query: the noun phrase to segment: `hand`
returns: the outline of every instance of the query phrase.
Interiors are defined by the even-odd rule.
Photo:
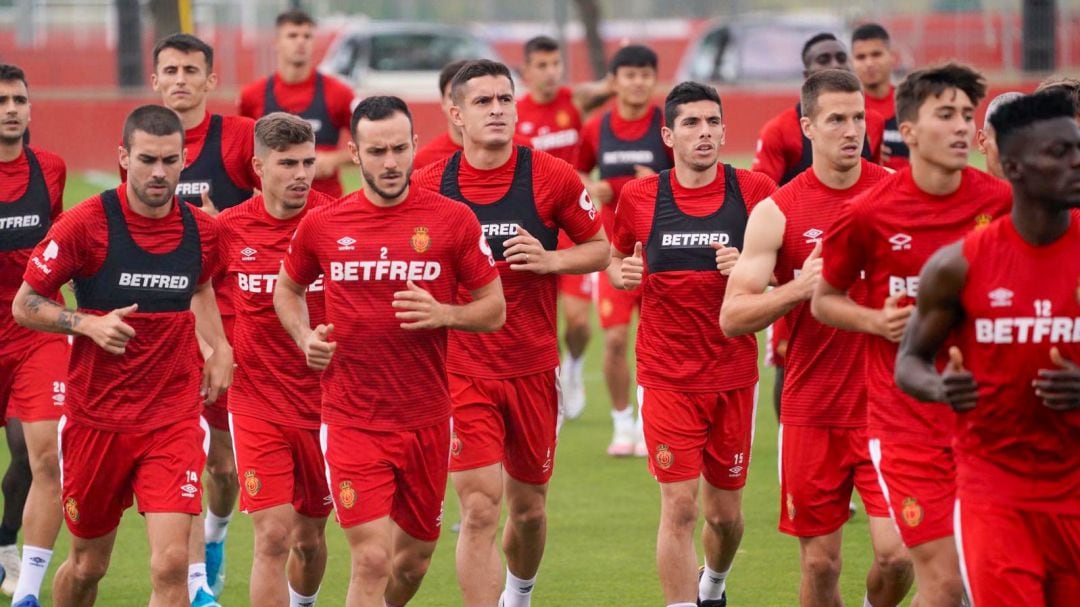
[[[719,243],[711,243],[712,248],[716,251],[716,266],[723,276],[729,276],[738,259],[740,254],[738,249],[734,247],[728,247]]]
[[[226,344],[224,347],[215,348],[210,356],[206,360],[203,367],[203,374],[200,395],[204,397],[204,404],[210,404],[216,401],[219,397],[231,384],[235,367],[232,348]]]
[[[623,290],[632,290],[640,286],[643,279],[644,268],[643,251],[643,246],[641,242],[636,242],[633,255],[622,259],[620,267],[622,286]]]
[[[879,322],[878,335],[894,343],[899,343],[906,328],[907,323],[914,309],[914,305],[898,306],[901,296],[895,295],[887,298],[879,316]]]
[[[1038,378],[1032,382],[1037,396],[1042,399],[1044,406],[1056,411],[1068,411],[1080,408],[1080,367],[1062,356],[1057,347],[1052,347],[1050,353],[1051,362],[1059,369],[1039,369]]]
[[[505,241],[504,246],[504,257],[510,265],[510,269],[516,271],[529,271],[539,274],[557,273],[555,253],[544,248],[540,241],[527,232],[523,227],[518,226],[517,235]]]
[[[601,205],[609,204],[613,201],[614,195],[613,189],[609,183],[603,179],[599,181],[591,182],[587,183],[585,187],[590,197],[596,204]]]
[[[952,346],[949,350],[949,362],[941,375],[943,392],[943,401],[950,405],[957,412],[969,411],[976,406],[977,394],[977,385],[972,373],[963,367],[963,356],[958,347]]]
[[[635,178],[643,178],[658,174],[651,167],[644,165],[639,164],[635,164],[634,167],[635,174]]]
[[[427,291],[416,285],[413,281],[409,280],[407,284],[407,290],[395,292],[392,306],[399,311],[395,312],[395,317],[400,320],[410,322],[401,322],[400,327],[407,330],[436,329],[448,326],[450,321],[448,311],[448,306],[440,303]]]
[[[814,248],[803,264],[800,272],[795,281],[799,286],[802,299],[807,300],[811,298],[821,277],[823,262],[821,257],[822,247],[822,243],[819,239]]]
[[[328,153],[316,153],[315,170],[314,179],[326,179],[332,177],[340,164],[340,159],[335,151]]]
[[[302,347],[309,367],[316,370],[323,370],[327,368],[337,347],[337,342],[330,342],[330,335],[334,329],[333,324],[320,324],[314,330],[307,334]]]
[[[202,205],[200,209],[212,217],[216,217],[219,213],[219,209],[214,204],[209,196],[208,191],[204,190],[200,194]]]
[[[122,320],[127,316],[137,310],[139,304],[133,304],[126,307],[113,310],[104,316],[96,316],[88,315],[84,317],[82,333],[93,340],[96,344],[111,354],[120,355],[125,353],[126,345],[135,335],[135,330]]]

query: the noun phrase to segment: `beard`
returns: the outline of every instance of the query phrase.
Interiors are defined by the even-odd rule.
[[[133,189],[139,200],[148,206],[155,208],[163,206],[171,201],[174,195],[176,187],[175,184],[171,184],[166,180],[157,181],[151,180],[140,184],[132,182]],[[149,193],[148,186],[152,185],[164,185],[165,189],[164,194],[158,195],[153,195]]]
[[[408,188],[413,170],[411,165],[403,174],[404,180],[400,188],[395,192],[384,190],[377,186],[375,175],[367,171],[361,163],[360,167],[364,182],[374,192],[383,199],[390,200],[398,198]]]

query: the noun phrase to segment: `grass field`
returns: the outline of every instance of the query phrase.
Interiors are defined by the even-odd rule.
[[[582,418],[566,424],[561,435],[555,473],[550,491],[548,546],[534,594],[534,606],[663,606],[655,571],[654,554],[659,505],[658,489],[642,459],[611,459],[604,454],[612,430],[600,367],[601,350],[598,331],[588,349],[586,373],[589,404]],[[779,502],[777,476],[777,422],[771,410],[772,372],[762,368],[761,405],[744,504],[746,532],[728,584],[731,607],[797,605],[799,573],[797,541],[776,531]],[[121,607],[145,605],[149,595],[148,552],[143,521],[132,508],[124,517],[109,573],[101,584],[98,605]],[[247,584],[253,538],[250,518],[238,513],[230,528],[227,546],[229,580],[221,601],[227,607],[247,604]],[[844,529],[845,570],[841,581],[843,598],[848,605],[861,605],[865,573],[871,559],[866,515],[861,512]],[[422,590],[411,605],[425,607],[460,605],[453,563],[454,535],[447,526]],[[343,534],[332,522],[328,528],[330,556],[319,605],[343,605],[350,560]],[[73,175],[69,180],[66,197],[71,204],[105,188],[107,184]],[[68,535],[63,531],[52,564],[53,571],[67,553]],[[447,499],[446,521],[457,520],[456,499]],[[50,604],[51,571],[44,591],[43,604]],[[0,469],[6,465],[7,448],[0,448]],[[735,163],[746,167],[748,158],[736,158]]]

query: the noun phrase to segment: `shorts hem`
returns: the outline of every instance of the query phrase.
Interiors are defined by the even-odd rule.
[[[497,464],[502,464],[503,460],[501,458],[488,461],[484,461],[477,463],[462,464],[456,465],[452,462],[449,466],[448,471],[450,473],[461,472],[465,472],[478,469],[483,468]],[[504,470],[505,472],[505,466],[503,466]]]
[[[901,538],[906,548],[915,548],[928,543],[942,539],[954,537],[955,531],[950,528],[949,530],[941,532],[930,534],[925,537],[919,537],[917,541],[910,543],[904,538],[903,532],[900,533]]]
[[[88,540],[98,539],[118,530],[120,524],[118,523],[110,529],[104,531],[99,533],[92,532],[88,533],[82,533],[73,528],[69,522],[65,521],[67,529],[72,535],[81,539]]]
[[[518,475],[508,469],[504,463],[503,469],[506,474],[517,482],[530,485],[541,486],[548,485],[553,475],[549,474],[540,481],[538,477],[528,478],[524,475]]]
[[[782,525],[777,526],[778,531],[786,535],[802,539],[806,539],[825,536],[829,535],[843,528],[847,521],[846,520],[834,526],[808,530],[787,528]]]

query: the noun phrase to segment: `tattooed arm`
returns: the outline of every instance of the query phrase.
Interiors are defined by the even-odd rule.
[[[26,328],[46,332],[86,336],[107,351],[114,354],[124,354],[127,342],[135,336],[135,330],[123,321],[124,317],[137,310],[137,304],[115,310],[103,316],[80,313],[38,293],[24,281],[12,302],[12,313],[15,321]]]

